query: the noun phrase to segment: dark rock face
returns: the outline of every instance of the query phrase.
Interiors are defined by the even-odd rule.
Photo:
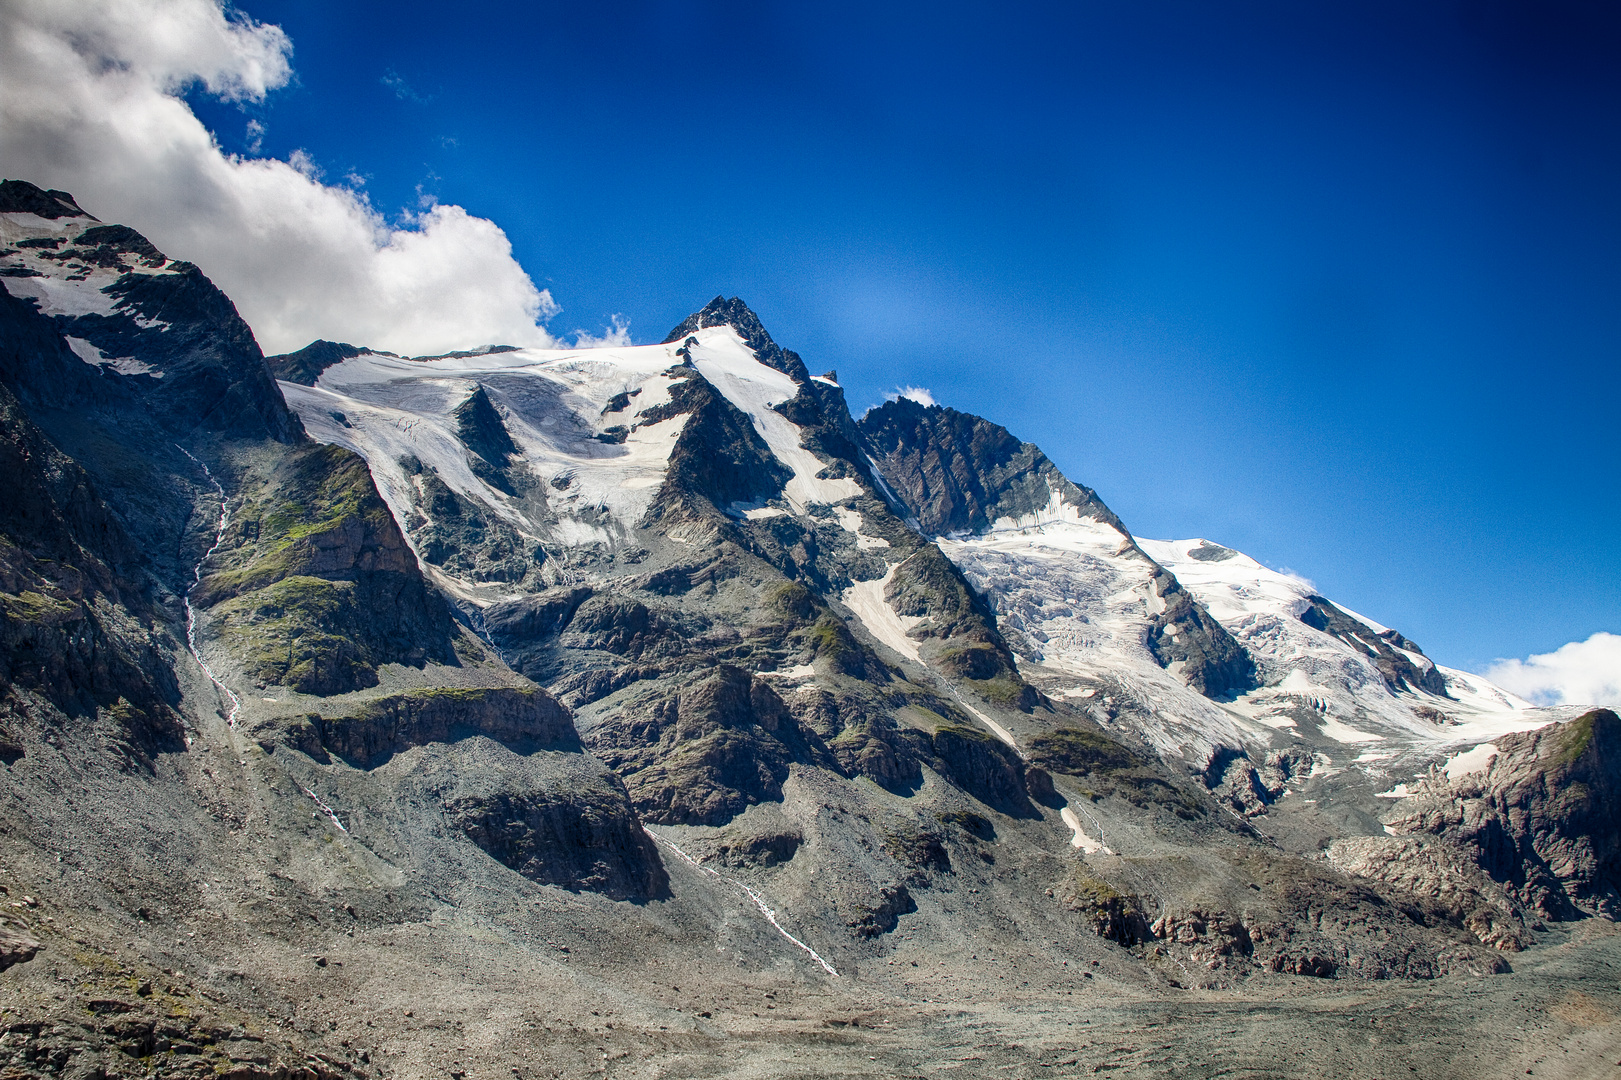
[[[644,423],[656,423],[684,413],[689,415],[670,457],[664,484],[649,513],[650,519],[666,520],[703,512],[692,505],[694,499],[704,500],[714,508],[725,508],[736,502],[751,502],[777,496],[793,474],[777,460],[747,417],[694,371],[691,376],[671,386],[671,401],[662,407],[642,413]]]
[[[794,695],[792,708],[795,718],[805,729],[824,740],[840,769],[848,776],[866,776],[885,789],[898,794],[910,794],[922,781],[921,763],[931,752],[925,733],[898,728],[880,696],[851,689],[837,695],[825,690],[815,690]]]
[[[708,677],[670,697],[656,692],[626,707],[623,714],[593,730],[585,740],[594,754],[623,776],[636,809],[648,821],[661,824],[723,825],[754,802],[780,801],[790,762],[799,759],[832,764],[825,748],[800,728],[778,695],[765,682],[736,667],[724,664]]]
[[[123,226],[91,226],[54,249],[12,249],[0,266],[15,273],[78,280],[95,269],[119,271],[114,281],[100,291],[111,300],[111,313],[40,315],[36,300],[11,297],[0,309],[0,375],[26,403],[48,402],[56,408],[103,409],[117,405],[136,406],[176,439],[202,431],[240,438],[267,437],[286,443],[302,437],[302,427],[287,408],[251,332],[230,301],[193,264],[169,261],[138,233]],[[52,333],[80,338],[109,358],[139,358],[147,373],[123,374],[114,366],[93,367],[61,347],[40,350],[41,331],[26,324],[45,319]]]
[[[332,342],[318,339],[302,349],[294,352],[266,357],[266,362],[274,377],[279,380],[313,386],[324,371],[346,359],[361,355],[367,350],[343,343]]]
[[[614,900],[646,900],[668,895],[668,883],[655,845],[629,807],[623,783],[612,773],[606,772],[560,791],[551,784],[517,784],[505,779],[494,792],[467,789],[486,786],[472,777],[443,802],[447,820],[498,861],[536,882],[604,894]]]
[[[902,397],[869,411],[857,425],[873,450],[882,474],[926,535],[943,535],[955,532],[984,533],[999,517],[1017,518],[1047,508],[1055,493],[1084,513],[1126,531],[1117,518],[1091,491],[1069,482],[1035,445],[1019,441],[1004,428],[979,417],[938,406],[926,406]]]
[[[936,730],[932,736],[932,749],[938,766],[955,784],[987,805],[1013,817],[1034,816],[1036,812],[1029,802],[1026,791],[1024,767],[1017,754],[999,740],[976,728],[949,726]]]
[[[7,497],[0,500],[0,700],[27,711],[19,695],[37,696],[69,715],[105,711],[146,754],[180,745],[179,689],[152,625],[158,615],[153,594],[157,588],[145,571],[141,554],[82,467],[60,452],[29,419],[9,390],[0,385],[0,471],[7,479]]]
[[[1417,645],[1394,630],[1377,633],[1365,624],[1347,615],[1325,597],[1311,596],[1305,611],[1300,614],[1301,621],[1344,642],[1373,660],[1391,691],[1422,690],[1440,697],[1449,697],[1443,676],[1433,664],[1419,665],[1402,651],[1423,656]]]
[[[1396,837],[1435,836],[1459,846],[1516,901],[1544,918],[1567,919],[1589,914],[1621,918],[1621,717],[1609,709],[1596,709],[1572,721],[1497,739],[1498,754],[1487,769],[1448,781],[1439,773],[1423,783],[1416,798],[1400,805],[1387,824]]]
[[[1082,868],[1070,873],[1055,895],[1069,910],[1085,919],[1097,936],[1129,948],[1151,939],[1154,935],[1143,912],[1143,902],[1135,895],[1121,893],[1106,882],[1092,876]]]
[[[776,831],[754,834],[733,833],[729,829],[702,847],[704,857],[734,868],[752,868],[777,866],[791,861],[805,840],[799,831]]]
[[[346,716],[326,718],[313,714],[300,722],[271,726],[262,737],[266,742],[284,741],[314,757],[337,756],[359,768],[375,768],[406,749],[434,742],[447,743],[479,734],[524,752],[538,747],[577,748],[578,740],[570,714],[549,694],[537,687],[460,690],[448,689],[417,690],[381,698]]]
[[[533,579],[547,558],[544,547],[524,538],[515,528],[485,508],[450,488],[434,471],[412,457],[405,464],[415,477],[432,519],[425,519],[415,510],[409,521],[418,554],[424,562],[479,582],[497,581],[514,585]],[[488,465],[481,457],[473,459],[473,472],[493,487],[511,493],[515,488],[513,472]]]
[[[23,927],[13,925],[6,920],[0,918],[0,973],[15,964],[24,963],[32,959],[40,949],[40,943],[32,938]]]
[[[15,213],[30,213],[53,221],[65,217],[83,217],[98,221],[79,207],[73,197],[67,192],[53,189],[42,189],[26,181],[6,179],[0,181],[0,212]]]
[[[467,399],[452,411],[452,417],[456,422],[459,437],[466,446],[490,465],[498,469],[504,469],[509,457],[519,453],[519,449],[512,440],[500,415],[495,408],[483,386],[479,384]]]
[[[1180,584],[1170,572],[1162,569],[1154,576],[1153,586],[1165,607],[1155,618],[1146,643],[1151,654],[1163,667],[1181,661],[1183,678],[1190,687],[1207,697],[1219,698],[1237,695],[1256,687],[1258,676],[1253,657]]]
[[[917,911],[917,905],[905,883],[878,886],[873,895],[853,905],[855,911],[854,916],[846,921],[846,925],[858,936],[864,938],[875,938],[894,930],[901,915]]]

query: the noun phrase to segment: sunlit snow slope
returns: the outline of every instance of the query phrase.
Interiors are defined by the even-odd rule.
[[[1138,735],[1162,753],[1217,772],[1240,749],[1258,762],[1269,750],[1331,758],[1451,744],[1559,719],[1555,711],[1537,710],[1470,674],[1439,668],[1409,639],[1322,598],[1303,580],[1272,571],[1236,552],[1204,541],[1166,542],[1138,540],[1094,492],[1069,480],[1042,452],[989,420],[949,408],[899,400],[876,407],[859,422],[887,479],[916,519],[991,603],[1026,678],[1049,694],[1083,708],[1101,724]]]
[[[795,397],[800,387],[787,375],[762,363],[729,325],[697,330],[694,343],[583,350],[519,350],[416,359],[366,352],[325,369],[312,387],[283,381],[282,391],[313,437],[353,449],[367,459],[378,486],[431,573],[456,595],[480,604],[570,580],[571,548],[629,545],[666,479],[671,454],[689,416],[671,407],[674,384],[694,371],[748,417],[775,457],[791,472],[780,507],[737,507],[737,513],[760,517],[843,500],[861,492],[854,480],[817,478],[825,465],[802,446],[799,428],[772,407]],[[480,515],[492,519],[487,527],[532,550],[534,571],[520,590],[506,561],[499,580],[481,576],[478,566],[435,561],[430,532]],[[456,415],[481,389],[516,451],[509,460],[489,461],[471,447],[465,421]]]
[[[1137,734],[1161,751],[1201,765],[1222,747],[1283,745],[1299,739],[1318,745],[1461,743],[1545,724],[1563,715],[1555,710],[1537,709],[1477,676],[1436,666],[1412,642],[1315,594],[1309,583],[1270,570],[1237,552],[1201,541],[1136,541],[1109,523],[1085,516],[1055,497],[1048,510],[1018,519],[1001,518],[984,534],[941,538],[940,547],[991,600],[1006,633],[1020,651],[1022,673],[1050,693],[1083,705],[1102,723]],[[1176,662],[1161,668],[1145,645],[1160,600],[1153,586],[1154,563],[1167,569],[1241,643],[1256,663],[1259,688],[1221,701],[1204,698],[1182,683]]]

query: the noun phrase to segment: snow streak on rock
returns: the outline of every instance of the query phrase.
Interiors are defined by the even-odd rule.
[[[811,947],[785,929],[778,921],[775,914],[760,893],[742,882],[725,876],[695,860],[674,843],[646,829],[649,836],[669,849],[681,859],[700,871],[737,887],[749,898],[774,929],[791,943],[808,954],[813,959],[830,975],[837,977],[839,972]]]
[[[310,797],[321,812],[325,814],[335,827],[347,834],[347,830],[338,818],[332,808],[318,797],[313,791],[300,785],[300,790]]]

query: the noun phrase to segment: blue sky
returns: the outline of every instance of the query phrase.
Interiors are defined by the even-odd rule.
[[[291,37],[294,79],[258,101],[223,102],[198,89],[187,98],[227,152],[283,158],[302,150],[332,182],[353,183],[388,217],[403,221],[428,196],[498,223],[525,270],[563,307],[549,329],[598,331],[620,314],[636,341],[654,340],[715,294],[741,295],[815,371],[836,368],[857,411],[901,384],[928,387],[940,402],[990,417],[1041,447],[1146,537],[1205,536],[1314,579],[1324,593],[1409,635],[1445,664],[1475,668],[1621,628],[1621,51],[1621,14],[1600,3],[1103,3],[970,5],[707,3],[443,4],[245,0],[240,10]]]

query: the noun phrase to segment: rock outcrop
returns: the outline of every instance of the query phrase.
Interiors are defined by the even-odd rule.
[[[1388,831],[1399,838],[1438,838],[1458,847],[1517,903],[1546,919],[1569,919],[1588,915],[1621,918],[1621,722],[1614,711],[1597,708],[1569,722],[1496,739],[1496,755],[1485,769],[1450,779],[1437,770],[1421,783],[1417,795],[1399,805],[1387,819]]]
[[[255,732],[267,749],[282,741],[322,761],[332,754],[360,769],[374,768],[410,747],[481,735],[523,751],[541,747],[578,748],[578,737],[567,710],[541,688],[531,686],[478,689],[433,688],[380,697],[345,715],[325,717],[315,713],[289,722],[268,721]]]

